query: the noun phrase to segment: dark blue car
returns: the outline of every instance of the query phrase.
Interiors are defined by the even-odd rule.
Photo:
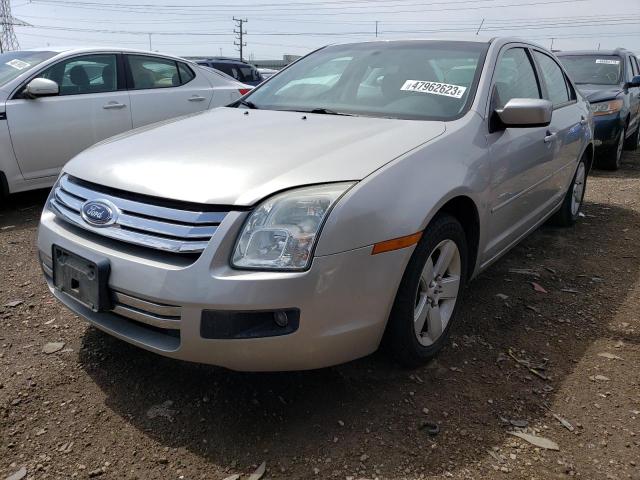
[[[206,66],[222,72],[247,85],[256,86],[260,84],[264,79],[256,67],[240,60],[223,57],[212,57],[195,59],[191,57],[190,58],[200,65]]]
[[[623,150],[636,150],[640,140],[640,66],[638,60],[632,52],[624,49],[616,49],[607,51],[568,51],[556,53],[566,70],[585,97],[589,100],[594,117],[595,129],[596,165],[605,169],[615,170],[619,168]]]

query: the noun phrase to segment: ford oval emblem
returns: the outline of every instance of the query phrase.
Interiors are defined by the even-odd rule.
[[[103,227],[111,225],[117,220],[117,208],[110,201],[98,199],[100,200],[91,200],[84,203],[81,210],[81,215],[85,222],[93,226],[99,227]]]

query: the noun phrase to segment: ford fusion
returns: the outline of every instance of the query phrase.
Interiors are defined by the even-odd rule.
[[[251,371],[312,369],[342,363],[370,354],[384,342],[402,365],[418,366],[443,348],[460,306],[464,285],[547,219],[568,227],[577,220],[593,155],[591,111],[551,52],[515,38],[471,41],[422,40],[356,43],[324,47],[301,59],[234,104],[114,137],[81,153],[65,166],[42,213],[38,241],[40,259],[48,285],[57,299],[99,329],[142,348],[174,358]]]

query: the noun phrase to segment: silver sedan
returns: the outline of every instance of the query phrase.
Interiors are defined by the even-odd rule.
[[[318,50],[274,76],[235,104],[116,139],[85,151],[65,166],[42,214],[38,242],[43,271],[53,294],[73,311],[111,335],[165,356],[244,370],[312,369],[336,364],[371,354],[385,341],[400,362],[413,367],[430,359],[446,344],[467,282],[546,221],[569,227],[578,219],[593,155],[593,129],[590,108],[551,52],[519,39],[474,39],[470,41],[417,40],[339,44]]]

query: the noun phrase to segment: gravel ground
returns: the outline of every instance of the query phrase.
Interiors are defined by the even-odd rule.
[[[0,478],[59,478],[222,479],[235,474],[250,474],[266,461],[266,478],[408,479],[431,478],[494,478],[551,479],[572,476],[590,479],[640,479],[640,155],[626,155],[624,167],[616,173],[595,172],[589,179],[585,216],[574,230],[540,229],[470,285],[450,344],[435,362],[415,371],[401,370],[382,354],[321,371],[275,374],[245,374],[165,359],[102,334],[66,310],[50,296],[37,265],[35,243],[37,219],[46,194],[41,192],[15,196],[0,206]],[[556,443],[558,451],[537,447],[508,432],[525,432]],[[440,432],[430,436],[429,422],[436,422]]]

